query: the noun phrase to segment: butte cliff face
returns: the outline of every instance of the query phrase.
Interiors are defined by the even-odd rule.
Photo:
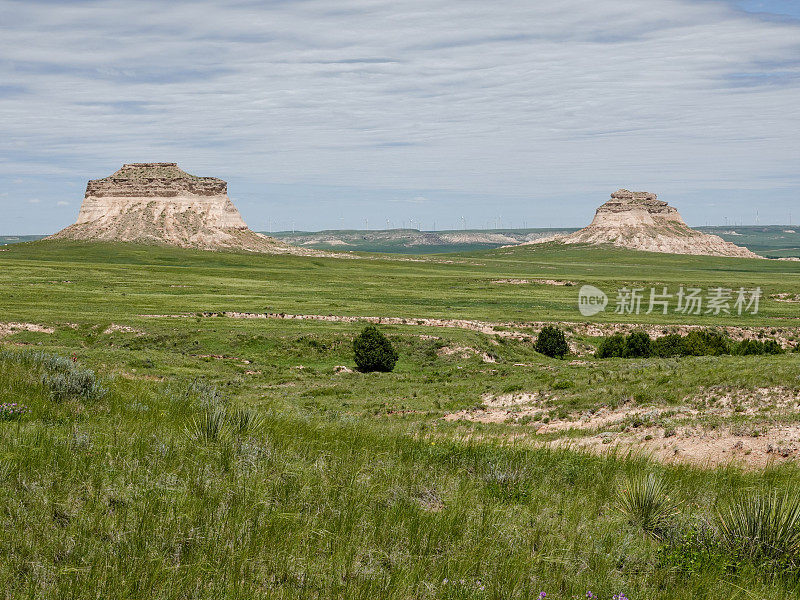
[[[658,200],[656,194],[644,192],[633,192],[621,189],[611,195],[611,199],[597,209],[594,219],[590,225],[570,235],[544,239],[533,242],[556,241],[569,244],[606,244],[637,250],[666,253],[756,258],[762,258],[747,249],[726,241],[718,236],[703,233],[688,227],[676,209],[665,202]]]
[[[250,230],[227,195],[227,182],[217,178],[192,176],[179,168],[176,163],[132,163],[125,165],[109,177],[88,181],[85,197],[75,224],[55,234],[51,239],[99,240],[162,244],[204,249],[236,249],[260,252],[285,252],[289,247],[276,240]]]

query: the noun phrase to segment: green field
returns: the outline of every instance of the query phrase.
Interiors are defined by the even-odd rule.
[[[795,599],[800,593],[800,548],[747,554],[719,541],[720,513],[750,491],[764,495],[798,488],[800,473],[794,463],[800,436],[800,354],[792,351],[800,338],[800,262],[659,255],[609,249],[547,245],[433,256],[369,255],[347,258],[251,255],[114,244],[43,242],[8,245],[0,254],[0,402],[24,404],[30,412],[0,422],[1,598],[532,598],[545,590],[548,599],[624,594],[631,599]],[[591,355],[601,337],[621,323],[666,332],[694,326],[727,327],[733,334],[780,339],[789,351],[775,356],[703,356],[666,359],[598,359]],[[588,283],[614,296],[619,288],[762,288],[759,314],[615,314],[610,310],[587,319],[578,312],[578,289]],[[365,323],[344,317],[397,318],[380,326],[401,354],[394,373],[355,372],[351,342]],[[651,530],[622,509],[631,483],[651,473],[668,487],[670,510],[667,525]],[[547,358],[532,349],[541,322],[555,322],[566,331],[574,353],[562,360]]]

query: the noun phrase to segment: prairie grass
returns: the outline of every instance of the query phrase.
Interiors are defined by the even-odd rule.
[[[657,496],[636,501],[637,520],[618,511],[620,489],[642,472],[668,483],[681,528],[687,514],[701,523],[714,522],[716,509],[742,489],[787,489],[800,484],[800,472],[791,464],[750,473],[731,468],[708,470],[662,466],[628,455],[591,456],[560,449],[532,449],[526,442],[534,430],[523,425],[451,424],[440,419],[447,413],[479,406],[485,396],[526,392],[546,399],[547,419],[610,407],[676,406],[691,400],[700,408],[728,392],[775,387],[797,391],[797,355],[570,361],[544,358],[526,341],[467,331],[415,327],[381,327],[401,356],[392,373],[336,372],[337,365],[352,365],[352,340],[363,324],[197,318],[158,319],[140,316],[226,310],[470,318],[502,321],[575,319],[574,289],[494,285],[496,277],[561,278],[609,286],[685,282],[688,273],[701,284],[763,285],[765,292],[800,292],[800,268],[795,264],[683,257],[673,259],[615,251],[547,248],[505,250],[422,262],[254,256],[116,245],[48,244],[11,246],[0,258],[2,320],[50,324],[56,332],[19,331],[0,350],[0,401],[30,409],[0,424],[0,598],[509,598],[531,598],[546,590],[548,599],[625,594],[630,600],[797,598],[800,588],[792,570],[764,570],[750,554],[730,561],[704,540],[720,540],[715,530],[689,545],[642,536],[641,515],[658,515]],[[791,305],[774,302],[745,324],[784,326],[793,315]],[[496,361],[438,355],[443,346],[471,347]],[[111,323],[128,325],[136,331],[106,333]],[[673,323],[657,315],[631,320]],[[694,554],[710,557],[683,567]],[[790,423],[797,415],[787,410],[780,417]],[[710,316],[702,325],[726,323]]]
[[[311,416],[264,405],[260,425],[207,385],[110,379],[105,397],[54,403],[31,366],[0,359],[0,382],[25,392],[33,409],[24,419],[0,425],[2,527],[0,541],[5,558],[0,564],[0,598],[64,598],[131,597],[168,598],[338,597],[343,598],[530,598],[547,589],[549,598],[583,597],[588,589],[601,598],[624,592],[630,598],[682,598],[701,593],[708,598],[730,598],[735,583],[765,598],[790,598],[799,591],[793,581],[705,572],[688,578],[655,560],[658,547],[614,509],[622,481],[648,467],[641,459],[620,457],[596,458],[566,451],[526,449],[413,437],[400,425]],[[662,474],[680,482],[676,492],[684,503],[714,504],[718,495],[760,478],[733,471],[710,473],[672,468]],[[795,470],[785,470],[769,476],[787,482],[800,480]],[[194,423],[201,433],[197,436],[185,435]]]

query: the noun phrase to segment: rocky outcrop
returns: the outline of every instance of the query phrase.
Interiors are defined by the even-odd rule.
[[[678,213],[677,209],[658,199],[656,194],[621,189],[611,195],[611,199],[597,209],[594,219],[590,225],[572,234],[540,239],[529,243],[557,241],[567,244],[604,244],[644,251],[679,254],[722,256],[750,258],[762,258],[746,248],[727,242],[718,236],[703,233],[689,228]]]
[[[176,163],[133,163],[125,165],[109,177],[88,181],[85,197],[75,224],[53,235],[51,239],[118,241],[172,245],[203,249],[234,249],[258,252],[287,252],[291,246],[250,230],[227,195],[227,182],[217,178],[192,176],[179,168]]]

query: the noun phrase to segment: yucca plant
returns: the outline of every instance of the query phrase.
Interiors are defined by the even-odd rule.
[[[671,518],[675,513],[675,507],[669,493],[671,489],[662,478],[653,473],[629,476],[625,486],[619,494],[617,501],[619,510],[627,517],[630,524],[641,528],[648,535],[658,540],[662,539]]]
[[[796,564],[800,558],[800,496],[777,492],[765,493],[752,492],[728,502],[717,511],[717,521],[722,540],[733,552],[756,559],[774,559]]]
[[[262,416],[255,411],[245,408],[240,408],[228,413],[227,420],[232,430],[239,435],[243,435],[249,433],[257,433],[263,426],[264,422]]]
[[[187,435],[193,440],[207,442],[214,442],[228,437],[230,433],[230,427],[226,417],[226,413],[221,410],[206,410],[186,428]]]

